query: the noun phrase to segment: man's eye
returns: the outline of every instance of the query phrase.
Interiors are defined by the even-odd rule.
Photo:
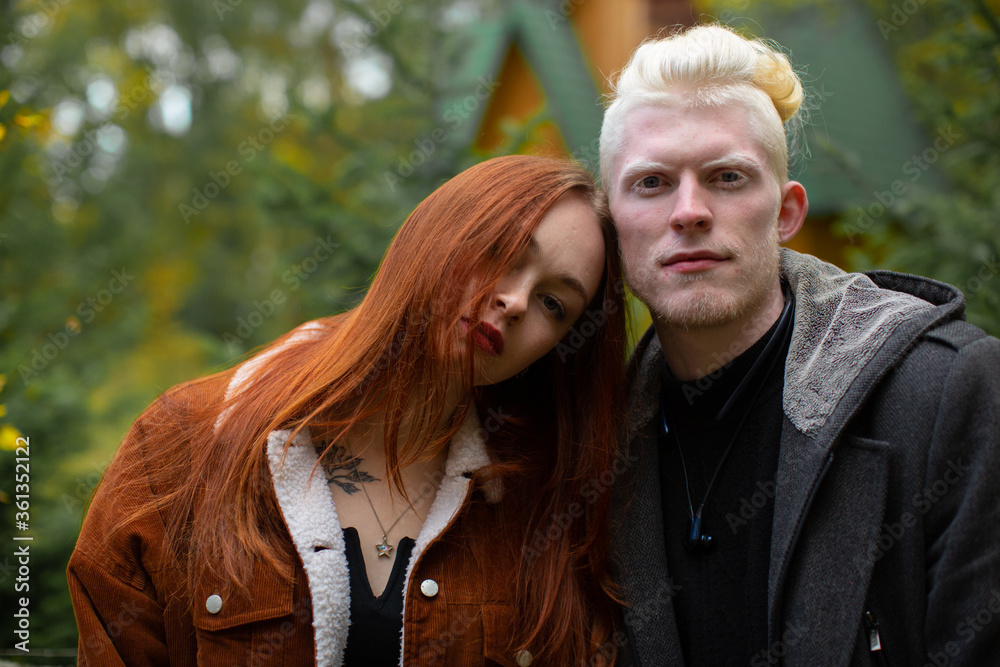
[[[739,180],[741,176],[738,172],[732,171],[727,171],[722,173],[720,177],[723,182],[735,182]]]
[[[641,180],[640,184],[644,188],[652,189],[660,186],[661,182],[659,177],[655,176],[647,176]]]

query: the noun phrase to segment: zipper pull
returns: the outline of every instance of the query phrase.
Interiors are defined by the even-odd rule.
[[[870,610],[866,610],[865,615],[865,619],[869,632],[870,652],[878,652],[882,650],[879,631],[879,624]]]

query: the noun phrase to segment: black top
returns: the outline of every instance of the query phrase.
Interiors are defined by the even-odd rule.
[[[408,537],[401,538],[394,548],[395,559],[385,590],[377,598],[373,594],[368,579],[361,546],[357,530],[351,526],[343,529],[350,582],[350,623],[344,664],[349,667],[398,667],[402,626],[403,600],[403,587],[406,570],[415,541]]]
[[[780,320],[750,348],[728,364],[695,381],[679,382],[664,364],[663,383],[664,415],[673,434],[661,436],[661,477],[666,555],[672,583],[680,587],[673,599],[684,662],[688,667],[748,664],[767,647],[767,588],[775,479],[782,421],[783,362],[788,350],[791,324],[779,328]],[[678,440],[686,464],[691,504],[696,513],[727,446],[733,443],[704,505],[702,530],[713,539],[710,546],[692,550],[684,546],[691,524],[684,474],[678,450]],[[715,419],[774,335],[775,342],[721,422]]]

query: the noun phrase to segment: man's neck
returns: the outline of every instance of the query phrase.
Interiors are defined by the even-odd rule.
[[[748,349],[765,334],[780,316],[784,303],[783,295],[779,286],[767,299],[763,306],[731,322],[716,327],[684,330],[666,324],[654,318],[653,323],[663,350],[665,360],[674,376],[681,381],[695,380],[710,374],[731,361]]]

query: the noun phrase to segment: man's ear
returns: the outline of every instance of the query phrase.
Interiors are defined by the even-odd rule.
[[[804,187],[801,183],[794,181],[789,181],[781,187],[782,199],[777,221],[778,236],[781,243],[785,243],[793,238],[801,228],[808,210],[808,198]]]

